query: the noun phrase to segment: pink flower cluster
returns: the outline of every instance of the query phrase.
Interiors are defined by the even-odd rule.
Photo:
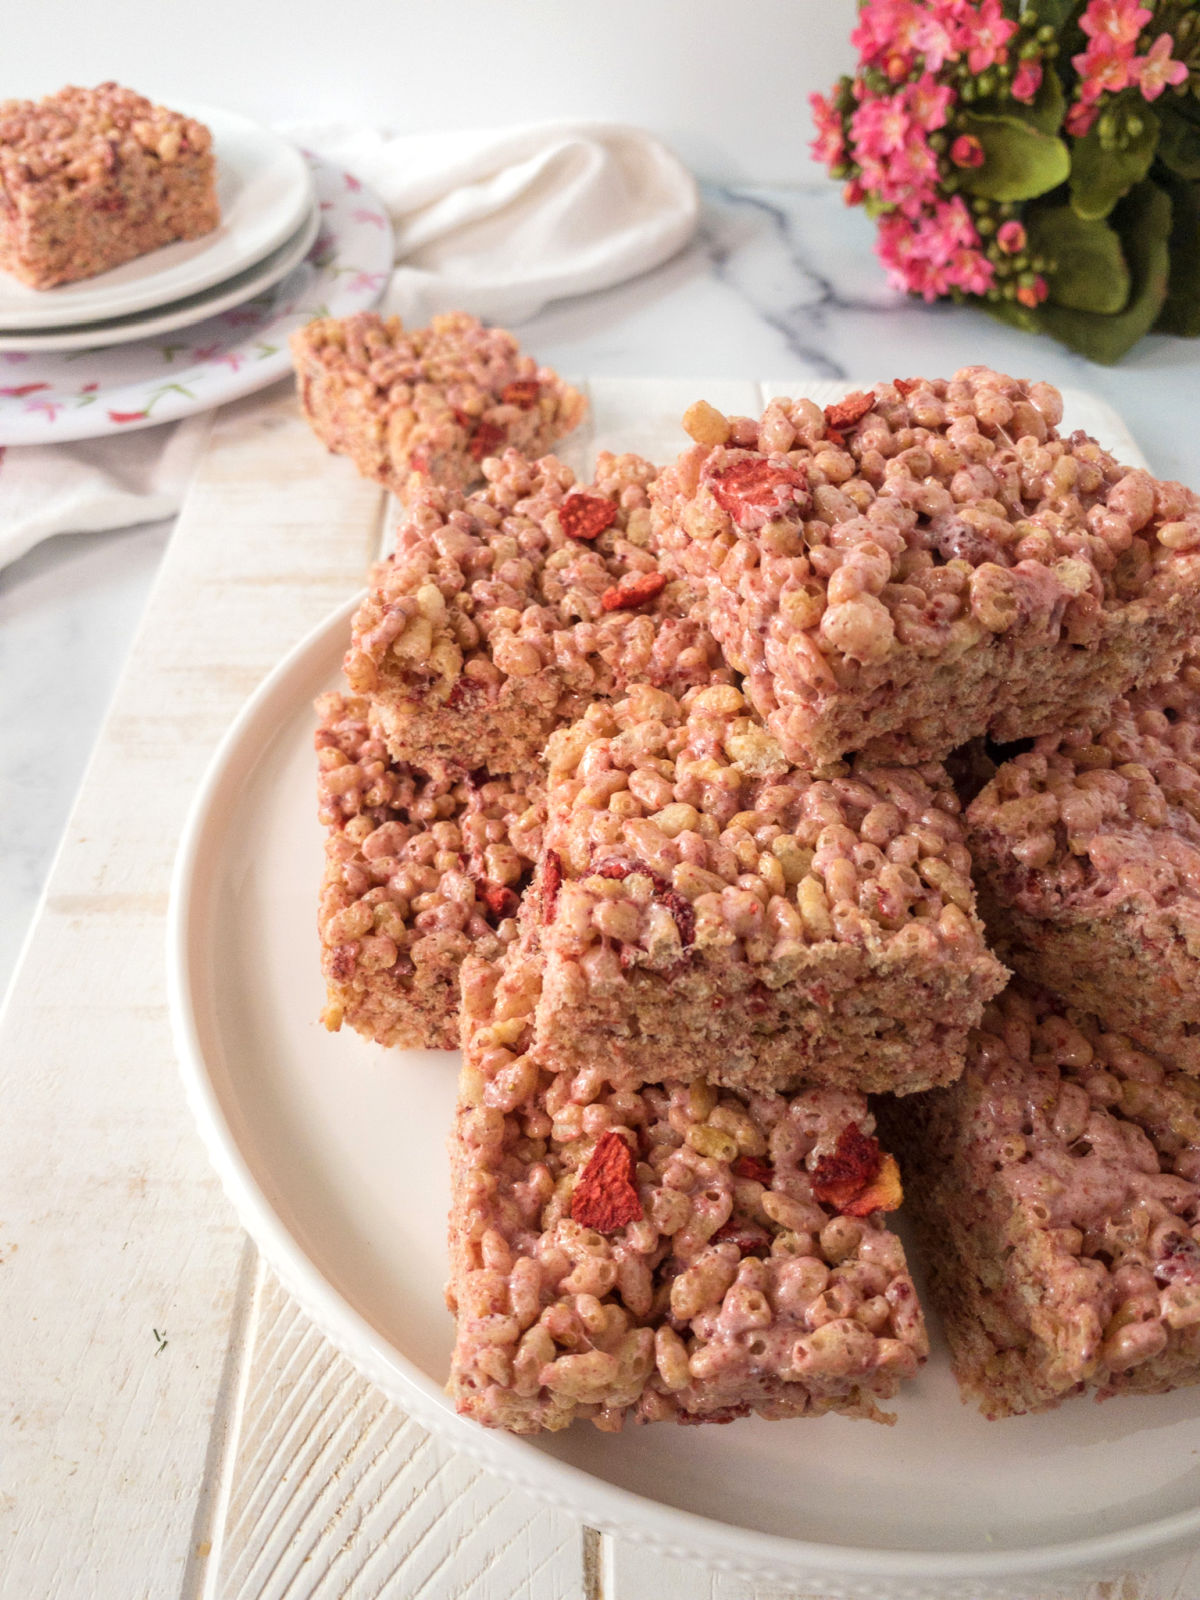
[[[908,77],[919,55],[927,72],[938,73],[947,61],[966,59],[970,72],[977,74],[1007,59],[1007,41],[1017,29],[1016,23],[1003,16],[1000,0],[872,0],[861,9],[858,25],[850,39],[859,50],[863,67],[881,67],[894,82]]]
[[[1100,97],[1136,85],[1147,102],[1157,99],[1166,87],[1181,84],[1189,77],[1187,65],[1171,58],[1172,37],[1162,32],[1145,55],[1137,55],[1137,40],[1144,26],[1153,19],[1153,11],[1138,4],[1138,0],[1090,0],[1079,20],[1079,27],[1088,37],[1088,47],[1071,61],[1079,76],[1079,93],[1064,122],[1065,131],[1074,136],[1086,135],[1098,114]]]
[[[932,300],[956,288],[972,294],[984,293],[993,281],[994,267],[984,253],[971,214],[961,199],[944,197],[938,156],[928,137],[946,125],[958,101],[954,89],[936,76],[947,63],[965,60],[972,74],[1007,61],[1007,45],[1018,25],[1003,15],[1000,0],[866,0],[851,40],[860,51],[861,69],[852,86],[855,106],[846,124],[836,106],[818,94],[810,97],[818,135],[811,148],[816,158],[834,170],[852,161],[859,170],[846,186],[845,198],[851,205],[869,200],[889,210],[881,223],[877,248],[892,284]],[[984,154],[977,140],[959,138],[951,148],[951,161],[960,168],[980,165]],[[1041,83],[1041,63],[1022,63],[1013,86],[1031,100]],[[868,88],[865,75],[881,71],[893,88],[880,94]]]

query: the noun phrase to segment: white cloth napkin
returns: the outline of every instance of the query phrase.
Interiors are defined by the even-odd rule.
[[[553,123],[514,129],[394,136],[364,127],[288,125],[282,132],[352,171],[379,194],[395,226],[396,266],[381,307],[417,327],[440,310],[465,309],[493,322],[520,324],[554,299],[606,288],[662,263],[690,240],[699,214],[696,184],[687,169],[659,142],[637,129],[602,123]],[[56,532],[105,530],[163,518],[177,510],[198,448],[199,430],[187,423],[77,444],[0,449],[0,567]]]

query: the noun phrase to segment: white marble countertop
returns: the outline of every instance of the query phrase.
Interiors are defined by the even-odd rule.
[[[946,304],[926,306],[889,291],[871,249],[873,231],[861,212],[844,210],[834,185],[810,189],[709,188],[699,236],[691,248],[654,273],[607,292],[558,303],[517,331],[525,346],[566,375],[695,377],[699,395],[704,380],[777,374],[852,379],[943,373],[974,362],[1099,393],[1121,413],[1158,474],[1200,485],[1200,439],[1191,410],[1200,395],[1200,344],[1151,335],[1117,368],[1098,367],[1045,339],[1032,339],[973,311]],[[0,989],[6,988],[170,529],[160,524],[108,534],[64,536],[48,541],[0,573],[0,797],[6,821],[0,843]]]

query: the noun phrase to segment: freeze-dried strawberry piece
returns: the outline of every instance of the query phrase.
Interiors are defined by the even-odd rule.
[[[485,880],[478,887],[479,896],[496,917],[505,918],[515,915],[519,904],[519,898],[513,890],[503,885]]]
[[[910,379],[894,378],[892,381],[894,386],[902,396],[907,397],[908,394],[920,387],[920,380]]]
[[[606,612],[627,609],[634,609],[654,599],[667,585],[667,576],[661,572],[629,574],[601,595],[601,605]]]
[[[827,429],[841,430],[853,427],[874,407],[876,400],[874,394],[862,391],[855,391],[839,402],[825,407],[824,411]]]
[[[799,496],[807,487],[807,475],[802,469],[773,462],[763,457],[747,456],[735,461],[710,479],[711,491],[718,504],[742,526],[771,519],[794,506]]]
[[[446,704],[453,708],[458,708],[470,699],[476,697],[486,690],[486,686],[482,681],[462,675],[456,680],[451,689]]]
[[[554,920],[557,897],[563,878],[561,858],[556,851],[547,849],[544,856],[542,874],[542,920],[548,924]]]
[[[570,538],[582,541],[592,541],[616,521],[617,507],[614,501],[603,497],[577,492],[567,496],[559,510],[559,518],[563,533]]]
[[[498,447],[503,444],[506,436],[504,430],[496,424],[486,420],[473,417],[460,409],[454,408],[455,419],[468,435],[467,449],[472,459],[478,462],[495,453]]]
[[[535,380],[517,380],[508,384],[502,392],[501,398],[504,403],[515,405],[524,410],[531,409],[538,402],[541,385]]]
[[[662,896],[671,891],[670,881],[664,876],[643,863],[615,858],[607,858],[594,868],[595,875],[611,880],[620,881],[634,874],[646,877],[652,884],[656,895]]]
[[[570,1214],[574,1222],[602,1233],[612,1233],[629,1223],[643,1218],[643,1208],[634,1183],[636,1167],[634,1153],[618,1131],[609,1130],[601,1136],[577,1181],[572,1197]]]
[[[762,1158],[746,1155],[738,1158],[732,1165],[734,1176],[759,1182],[770,1186],[774,1175],[773,1166]]]
[[[863,1133],[857,1123],[850,1123],[840,1133],[834,1153],[820,1158],[812,1174],[812,1193],[819,1203],[829,1205],[844,1215],[865,1216],[876,1210],[895,1210],[903,1200],[897,1164],[891,1155],[883,1153],[877,1140]]]
[[[479,424],[469,440],[468,452],[474,460],[478,462],[495,453],[498,447],[502,445],[505,439],[504,430],[494,423],[484,421]]]
[[[744,1257],[749,1255],[763,1257],[769,1256],[771,1249],[771,1237],[764,1228],[753,1222],[738,1223],[731,1219],[721,1225],[711,1238],[710,1243],[732,1242],[737,1245],[740,1255]]]

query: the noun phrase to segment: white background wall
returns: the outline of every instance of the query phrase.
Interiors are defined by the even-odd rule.
[[[806,151],[812,135],[807,100],[812,89],[824,89],[851,63],[855,0],[0,0],[6,40],[0,60],[0,97],[38,96],[63,85],[114,78],[168,103],[173,96],[225,106],[268,121],[283,118],[367,120],[405,130],[496,125],[573,116],[636,122],[661,135],[702,177],[770,182],[817,182],[821,176]]]

